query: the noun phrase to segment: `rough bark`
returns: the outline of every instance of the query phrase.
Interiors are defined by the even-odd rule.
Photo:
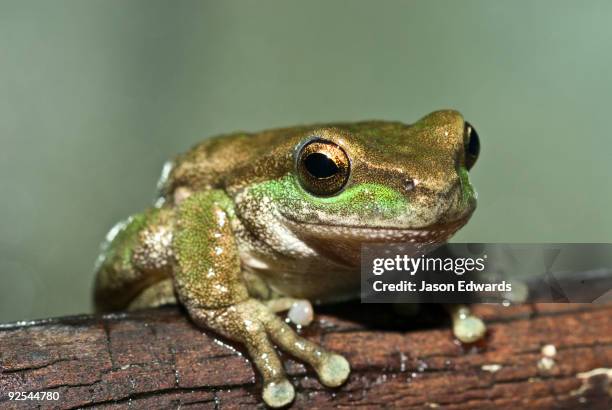
[[[285,356],[287,370],[296,386],[297,395],[292,407],[299,408],[344,407],[348,406],[465,409],[567,408],[610,409],[612,404],[612,305],[558,305],[548,304],[508,307],[481,305],[474,308],[488,322],[489,332],[485,342],[474,346],[464,346],[453,340],[447,322],[435,307],[426,307],[416,320],[394,314],[390,306],[345,304],[326,308],[303,335],[347,356],[354,372],[342,388],[331,390],[320,385],[311,369]],[[0,408],[122,408],[129,404],[135,408],[229,408],[262,406],[260,397],[261,383],[249,362],[239,348],[209,332],[196,329],[178,308],[164,308],[127,314],[100,316],[79,316],[0,326]],[[59,393],[60,401],[8,401],[8,392],[50,391]],[[556,346],[556,356],[543,360],[542,347],[550,344]]]

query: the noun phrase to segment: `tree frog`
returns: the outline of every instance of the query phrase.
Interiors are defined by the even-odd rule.
[[[292,321],[303,326],[312,320],[311,302],[317,304],[344,300],[360,295],[360,245],[367,242],[444,242],[467,222],[476,207],[476,195],[467,175],[479,155],[479,138],[473,127],[455,110],[441,110],[428,115],[411,125],[398,122],[376,121],[324,124],[277,129],[254,133],[236,133],[207,139],[165,165],[159,185],[159,196],[154,206],[116,225],[108,234],[96,271],[94,298],[98,312],[149,307],[172,303],[182,303],[194,323],[244,345],[263,380],[263,399],[270,407],[281,407],[291,402],[295,395],[274,345],[312,366],[323,384],[332,388],[344,384],[351,370],[346,358],[302,337],[275,313],[287,310]],[[469,342],[482,336],[485,326],[463,306],[451,310],[456,337]]]

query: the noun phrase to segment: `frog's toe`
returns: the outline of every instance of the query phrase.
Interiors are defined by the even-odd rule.
[[[337,387],[343,384],[350,374],[350,366],[347,360],[343,356],[336,354],[330,354],[315,368],[318,374],[321,382],[328,387]]]
[[[486,327],[483,321],[477,317],[471,315],[455,320],[453,324],[453,333],[462,343],[472,343],[477,341],[485,335],[486,331]]]
[[[483,321],[476,316],[472,314],[468,306],[460,304],[458,305],[448,305],[446,306],[451,316],[453,327],[453,333],[458,340],[464,343],[472,343],[477,341],[484,337],[486,333],[486,327]]]
[[[298,300],[293,303],[288,313],[288,317],[291,321],[297,325],[304,326],[308,326],[312,322],[314,317],[313,308],[311,304],[308,300]]]
[[[327,386],[331,387],[335,387],[339,386],[345,382],[350,372],[350,366],[346,359],[340,355],[333,353],[322,347],[304,338],[297,335],[294,330],[283,321],[274,315],[272,315],[264,322],[270,338],[275,342],[284,350],[297,358],[310,364],[316,371],[322,383]]]
[[[267,405],[274,408],[282,407],[292,402],[295,396],[295,391],[293,386],[286,378],[278,382],[271,382],[265,385],[262,396]]]

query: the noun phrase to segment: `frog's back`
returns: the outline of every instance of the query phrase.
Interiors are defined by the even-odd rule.
[[[252,133],[242,132],[217,136],[206,139],[174,159],[171,169],[161,187],[163,195],[168,196],[178,187],[184,187],[196,191],[219,188],[224,189],[244,181],[256,179],[257,167],[266,163],[265,175],[269,176],[275,171],[274,162],[265,159],[272,158],[277,152],[279,156],[284,146],[294,139],[293,137],[304,132],[308,127],[295,127]],[[276,170],[281,173],[286,170]]]

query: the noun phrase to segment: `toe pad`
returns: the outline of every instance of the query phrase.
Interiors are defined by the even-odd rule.
[[[342,356],[335,354],[330,354],[328,358],[321,364],[317,370],[320,379],[323,384],[329,387],[338,387],[346,381],[350,372],[350,366],[347,360]]]
[[[287,380],[283,380],[279,382],[273,382],[269,383],[264,387],[263,392],[263,398],[267,405],[271,407],[281,407],[286,405],[293,401],[295,394],[294,388],[291,383]]]
[[[480,318],[473,316],[467,316],[467,317],[456,320],[453,327],[453,333],[461,342],[466,343],[471,343],[475,342],[483,337],[486,331],[486,328],[483,322]]]

